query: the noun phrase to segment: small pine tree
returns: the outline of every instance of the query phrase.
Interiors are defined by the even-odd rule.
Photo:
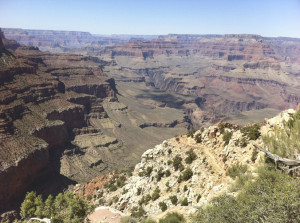
[[[53,196],[51,195],[49,195],[45,202],[43,213],[43,217],[44,216],[47,218],[51,218],[52,214],[54,214],[54,203]]]
[[[20,214],[22,219],[30,218],[35,216],[36,207],[35,204],[36,196],[36,192],[28,192],[22,204],[21,205],[21,209]]]

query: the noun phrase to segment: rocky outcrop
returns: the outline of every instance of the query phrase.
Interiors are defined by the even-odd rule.
[[[125,214],[131,214],[141,206],[147,215],[155,219],[162,217],[163,212],[177,212],[187,215],[194,213],[202,206],[207,204],[211,200],[220,195],[228,194],[236,196],[239,190],[235,183],[237,178],[229,176],[227,170],[236,164],[243,165],[246,169],[247,177],[253,179],[257,176],[257,168],[261,165],[264,158],[263,153],[256,149],[254,145],[263,145],[261,137],[250,141],[246,134],[237,126],[227,123],[221,123],[217,126],[211,126],[197,131],[189,136],[179,136],[165,141],[151,149],[147,150],[141,157],[141,162],[136,165],[130,177],[126,180],[125,185],[113,190],[108,188],[112,188],[115,181],[119,183],[124,176],[117,174],[95,179],[89,183],[84,185],[77,185],[74,189],[75,193],[83,194],[87,197],[92,197],[93,202],[103,205],[107,205],[121,211]],[[287,122],[295,112],[296,110],[290,109],[281,113],[275,117],[265,121],[263,125],[259,130],[262,135],[274,134],[274,130],[283,126],[283,122]],[[231,136],[227,143],[224,142],[224,135],[230,132]],[[163,202],[166,206],[166,210],[160,210]],[[185,200],[185,205],[181,202]]]
[[[97,115],[104,111],[101,104],[105,98],[115,98],[116,93],[114,80],[101,73],[101,62],[88,57],[62,54],[53,55],[48,53],[43,53],[34,47],[19,47],[16,52],[7,50],[1,44],[0,71],[0,154],[0,211],[8,210],[22,200],[26,191],[34,189],[41,192],[54,193],[62,189],[67,181],[73,182],[60,174],[64,173],[59,167],[66,168],[61,161],[73,156],[89,157],[80,166],[88,172],[89,168],[93,168],[95,172],[101,170],[104,166],[99,167],[103,159],[103,154],[81,147],[77,139],[83,136],[83,140],[90,140],[89,135],[100,134],[101,130],[93,127],[88,119],[91,117],[95,118],[95,115],[90,116],[90,112]],[[103,147],[117,143],[116,138],[106,143],[98,144]],[[76,165],[70,161],[69,166]],[[102,139],[107,139],[103,134]],[[93,153],[94,159],[90,158]],[[115,145],[115,149],[120,148]],[[50,177],[45,178],[46,174]]]
[[[23,198],[24,195],[33,184],[36,183],[36,179],[47,173],[42,171],[49,165],[49,149],[46,143],[43,145],[39,145],[30,153],[26,156],[21,158],[21,157],[12,165],[5,167],[1,166],[0,177],[0,211],[9,210],[10,208],[14,208],[14,204],[20,202]]]

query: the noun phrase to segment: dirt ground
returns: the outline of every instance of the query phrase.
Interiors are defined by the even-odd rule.
[[[120,212],[111,208],[107,207],[97,207],[94,212],[88,216],[88,219],[93,223],[100,223],[98,222],[105,223],[119,223],[123,214]]]

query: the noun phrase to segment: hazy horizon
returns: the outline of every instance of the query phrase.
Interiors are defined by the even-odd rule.
[[[255,34],[267,37],[289,37],[300,38],[300,0],[289,0],[285,1],[275,0],[264,0],[242,1],[234,0],[224,1],[220,0],[202,1],[191,0],[139,1],[131,0],[123,1],[119,0],[113,1],[90,0],[82,1],[76,0],[72,1],[68,0],[64,1],[50,0],[43,1],[33,0],[24,1],[20,0],[0,0],[0,27],[5,28],[17,28],[37,30],[79,31],[91,33],[95,35],[156,35],[179,34]]]

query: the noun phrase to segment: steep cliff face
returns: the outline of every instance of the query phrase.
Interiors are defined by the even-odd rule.
[[[115,98],[115,84],[113,80],[105,76],[101,71],[101,65],[88,57],[73,55],[54,55],[40,52],[36,47],[19,47],[16,52],[4,48],[11,42],[0,39],[1,45],[0,70],[0,160],[0,211],[7,210],[22,199],[26,191],[34,188],[42,191],[54,192],[65,185],[59,171],[60,160],[65,150],[70,150],[76,146],[72,144],[76,134],[81,128],[85,134],[91,132],[83,130],[90,126],[88,119],[89,113],[95,105],[101,106],[102,101],[96,99]],[[88,100],[81,103],[71,99],[81,97],[91,97],[93,100]],[[75,73],[69,82],[63,75],[72,75],[73,70]],[[89,75],[86,88],[82,87],[86,79]],[[82,165],[89,167],[91,163],[87,162]],[[68,72],[62,69],[68,64]],[[76,83],[81,90],[76,91]],[[83,149],[77,146],[77,151]],[[46,180],[45,175],[51,176]],[[85,152],[80,153],[83,157]],[[71,155],[66,152],[65,156]]]

